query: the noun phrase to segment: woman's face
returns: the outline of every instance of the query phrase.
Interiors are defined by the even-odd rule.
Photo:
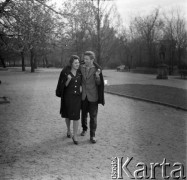
[[[78,59],[75,59],[72,64],[72,68],[76,70],[78,69],[80,64]]]

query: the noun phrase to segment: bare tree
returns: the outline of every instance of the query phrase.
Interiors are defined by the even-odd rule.
[[[5,7],[10,3],[10,0],[5,0],[4,2],[0,3],[0,18],[5,11]]]
[[[148,54],[149,60],[149,64],[150,66],[154,66],[156,62],[156,58],[154,55],[154,45],[155,43],[158,39],[158,34],[160,27],[162,24],[159,18],[159,11],[157,8],[153,13],[144,17],[137,17],[133,20],[132,25],[132,26],[136,31],[137,37],[142,39],[145,43]]]
[[[166,39],[170,40],[173,51],[176,47],[177,54],[178,64],[180,66],[182,63],[182,58],[185,62],[185,52],[187,47],[187,25],[185,20],[181,13],[177,8],[176,10],[172,10],[170,11],[171,13],[167,15],[165,13],[164,16],[164,20],[165,24],[164,31],[164,39]],[[186,62],[183,63],[187,63],[187,62]]]
[[[116,35],[116,31],[114,27],[112,27],[111,19],[117,17],[113,16],[115,11],[114,6],[108,5],[106,1],[100,0],[95,1],[91,0],[86,0],[82,1],[66,1],[63,10],[63,14],[73,14],[70,16],[65,17],[68,21],[66,28],[66,34],[68,34],[69,38],[73,41],[71,45],[73,50],[74,51],[81,55],[84,50],[89,49],[95,51],[97,56],[97,60],[99,64],[102,64],[102,61],[106,61],[110,55],[110,53],[106,54],[106,50],[108,53],[115,42],[114,37],[112,37]]]
[[[42,48],[43,50],[52,43],[52,38],[54,33],[55,25],[54,25],[55,21],[52,16],[51,10],[42,4],[46,3],[43,0],[42,3],[31,1],[21,0],[23,1],[17,1],[15,0],[9,4],[11,6],[10,11],[6,13],[2,19],[1,24],[4,27],[4,31],[7,36],[12,36],[13,40],[7,43],[7,47],[20,54],[22,59],[22,70],[25,70],[24,60],[24,56],[25,52],[30,51],[30,58],[31,72],[34,72],[37,63],[35,62],[37,53],[36,55],[37,50]]]

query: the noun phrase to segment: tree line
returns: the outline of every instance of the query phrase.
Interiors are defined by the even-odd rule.
[[[21,64],[23,72],[26,66],[30,65],[32,73],[39,66],[48,67],[53,66],[58,67],[62,67],[66,65],[71,54],[78,54],[81,58],[85,50],[91,50],[96,52],[97,60],[103,67],[114,68],[120,64],[124,64],[132,68],[139,67],[157,67],[158,64],[163,63],[167,64],[173,68],[174,66],[183,67],[187,65],[187,33],[186,20],[180,11],[176,9],[165,13],[157,8],[147,15],[139,15],[131,19],[130,24],[125,26],[121,18],[113,1],[97,0],[64,0],[61,7],[57,12],[54,5],[49,5],[49,0],[4,0],[0,5],[0,64],[3,66]],[[164,58],[160,58],[160,53],[164,53]]]

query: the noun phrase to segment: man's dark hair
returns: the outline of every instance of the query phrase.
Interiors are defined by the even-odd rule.
[[[83,54],[86,56],[89,56],[91,58],[89,59],[94,59],[95,61],[96,56],[95,58],[95,53],[92,51],[87,51]]]

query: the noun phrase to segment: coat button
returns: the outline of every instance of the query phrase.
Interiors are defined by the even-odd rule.
[[[77,92],[75,91],[74,91],[75,93]]]
[[[76,85],[75,88],[77,87]]]

